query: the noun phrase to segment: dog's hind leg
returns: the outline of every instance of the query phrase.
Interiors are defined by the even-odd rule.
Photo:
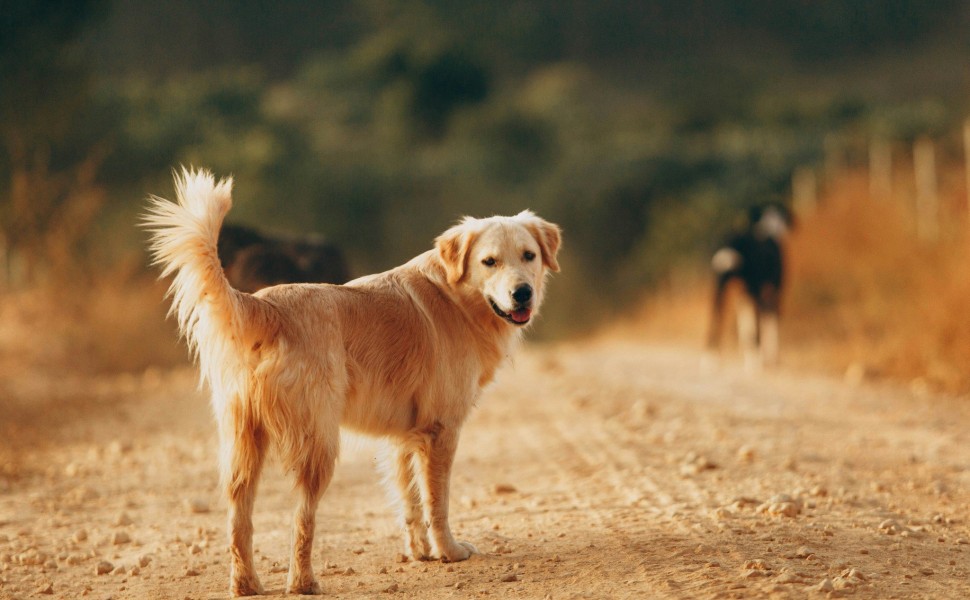
[[[339,431],[335,428],[323,435],[312,435],[304,441],[300,450],[302,455],[295,466],[297,474],[297,486],[300,492],[300,502],[294,516],[293,549],[288,573],[286,590],[288,594],[321,594],[321,588],[314,576],[312,566],[312,552],[318,503],[329,484],[333,474],[339,440]]]
[[[759,325],[760,333],[760,345],[762,358],[765,365],[771,367],[777,366],[779,355],[779,327],[778,314],[775,312],[764,312],[761,316]]]
[[[449,520],[449,499],[450,475],[458,440],[458,430],[444,427],[437,423],[430,428],[424,431],[425,442],[417,454],[420,472],[419,481],[422,487],[425,515],[430,527],[431,538],[442,559],[447,562],[464,561],[478,550],[469,543],[455,540],[450,529]]]
[[[265,432],[257,426],[234,427],[230,432],[223,429],[221,440],[229,508],[228,523],[230,542],[230,592],[232,596],[246,596],[262,594],[263,590],[254,567],[252,540],[253,535],[252,516],[255,496],[267,444]]]
[[[386,486],[394,504],[400,509],[401,526],[405,533],[405,555],[416,560],[425,560],[431,556],[431,549],[421,503],[420,491],[415,476],[415,452],[405,442],[396,445],[387,452],[382,467],[385,472]]]

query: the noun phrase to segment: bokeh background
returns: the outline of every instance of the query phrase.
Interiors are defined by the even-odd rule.
[[[0,373],[133,372],[185,363],[144,248],[146,235],[135,226],[147,194],[172,195],[171,169],[181,164],[203,166],[237,181],[232,221],[279,232],[323,234],[343,248],[356,275],[389,268],[428,248],[434,236],[464,214],[483,216],[531,208],[565,229],[562,267],[535,335],[547,339],[607,334],[702,345],[711,301],[708,258],[747,207],[774,200],[793,205],[798,221],[787,247],[792,273],[784,300],[782,361],[789,366],[825,370],[858,379],[893,378],[921,388],[970,391],[970,346],[967,151],[970,108],[970,2],[906,0],[421,1],[3,0],[0,14]]]

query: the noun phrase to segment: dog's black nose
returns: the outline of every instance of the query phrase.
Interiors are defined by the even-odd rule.
[[[511,297],[518,303],[521,304],[527,303],[533,297],[533,290],[531,286],[527,284],[523,284],[516,288]]]

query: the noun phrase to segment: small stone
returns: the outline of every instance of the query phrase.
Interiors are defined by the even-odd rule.
[[[383,593],[394,593],[399,591],[399,585],[396,583],[394,583],[389,586],[383,589]]]
[[[890,519],[886,519],[878,525],[878,529],[884,532],[889,535],[893,535],[903,532],[903,527],[899,523],[894,520]]]
[[[152,557],[146,554],[139,556],[138,563],[141,568],[145,568],[151,563]]]
[[[133,448],[132,442],[125,440],[113,440],[108,447],[108,452],[113,455],[118,456],[129,453]]]
[[[115,520],[113,524],[116,526],[128,526],[133,524],[132,520],[128,514],[123,511]]]
[[[809,495],[817,497],[824,497],[828,496],[828,489],[821,485],[817,485],[810,489]]]
[[[779,584],[792,584],[803,583],[804,579],[799,576],[795,573],[791,572],[784,572],[777,578],[774,581]]]
[[[399,563],[406,563],[409,561],[408,557],[404,554],[399,552],[396,556],[396,562]]]
[[[807,558],[815,554],[810,548],[804,546],[799,548],[794,555],[795,558]]]
[[[200,554],[202,552],[202,548],[197,544],[192,544],[189,548],[189,554],[192,555]]]
[[[184,501],[184,505],[187,511],[193,514],[201,514],[208,513],[210,509],[208,504],[205,500],[197,498],[187,499]]]
[[[361,547],[361,548],[354,549],[352,552],[357,555],[361,555],[361,554],[365,553],[365,549]]]
[[[36,591],[36,593],[46,595],[52,595],[54,592],[53,587],[51,583],[47,583],[40,586]]]
[[[84,529],[80,529],[75,531],[72,537],[73,540],[78,543],[86,541],[88,538],[88,532]]]
[[[934,570],[931,568],[923,568],[919,569],[920,574],[927,576],[932,575],[934,574]]]
[[[102,575],[107,574],[113,571],[114,567],[111,562],[105,561],[100,561],[95,568],[95,575]]]
[[[131,542],[131,539],[127,532],[122,531],[118,531],[113,533],[111,537],[111,543],[114,545],[119,545],[126,544]]]
[[[835,587],[831,579],[825,578],[815,589],[820,592],[826,593],[835,591]]]
[[[341,574],[346,576],[353,575],[357,572],[351,567],[349,567],[347,568],[341,572]]]
[[[493,489],[494,493],[499,494],[509,494],[517,492],[516,487],[510,484],[506,483],[500,483],[495,485]]]
[[[190,568],[185,571],[184,576],[185,577],[193,577],[198,576],[201,574],[197,570],[193,568]]]
[[[129,569],[129,575],[136,576],[140,575],[140,569],[138,566],[134,566]]]
[[[381,574],[387,574],[388,572],[388,570],[386,566],[382,566],[379,570],[378,573]]]
[[[506,583],[515,582],[519,581],[518,577],[515,573],[511,573],[511,574],[506,575],[501,578],[501,582]]]
[[[771,515],[793,518],[799,514],[800,510],[797,504],[793,502],[785,501],[787,502],[775,502],[768,505],[764,511]]]
[[[738,459],[744,462],[752,462],[755,458],[756,454],[754,448],[748,445],[742,445],[737,452]]]
[[[112,574],[117,575],[124,575],[127,573],[127,569],[125,566],[119,565],[120,566],[116,566],[112,571]]]

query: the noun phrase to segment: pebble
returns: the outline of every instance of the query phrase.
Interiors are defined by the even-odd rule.
[[[817,497],[824,497],[828,496],[828,489],[821,485],[816,485],[809,491],[809,495]]]
[[[113,533],[111,537],[111,543],[114,545],[120,545],[132,542],[129,534],[123,531],[119,531]]]
[[[815,589],[820,592],[826,593],[828,592],[832,592],[836,589],[831,579],[825,577]]]
[[[772,568],[762,559],[755,559],[746,561],[743,568],[748,569],[765,570],[769,570]]]
[[[109,573],[114,570],[114,565],[107,561],[101,561],[96,564],[95,570],[95,575],[101,575]]]
[[[54,593],[53,587],[51,583],[47,583],[42,585],[37,589],[36,594],[51,595]]]
[[[762,512],[772,515],[793,518],[799,514],[800,510],[797,504],[793,502],[775,502],[767,505]]]
[[[902,532],[905,529],[896,521],[891,519],[887,519],[878,524],[878,529],[884,532],[889,535],[894,535]]]
[[[140,556],[138,560],[138,564],[141,568],[145,568],[151,563],[152,557],[146,554]]]
[[[73,540],[78,543],[86,541],[88,538],[88,532],[84,529],[80,529],[75,531],[72,537]]]
[[[190,555],[194,555],[198,554],[202,552],[202,548],[197,544],[192,544],[189,549],[189,553]]]
[[[495,484],[493,491],[497,494],[509,494],[517,492],[517,488],[513,485],[506,483]]]
[[[396,556],[396,562],[399,563],[406,563],[409,561],[408,557],[404,554],[399,552]]]
[[[129,453],[133,448],[132,442],[125,440],[113,440],[108,446],[108,452],[113,455],[118,456]]]
[[[340,573],[343,575],[350,576],[348,575],[353,575],[357,572],[351,567],[349,567],[344,570]]]
[[[190,568],[185,571],[184,576],[187,577],[193,577],[198,576],[201,574],[196,569]]]
[[[754,448],[748,445],[743,445],[737,450],[737,455],[739,459],[745,462],[752,462],[755,458],[756,454]]]
[[[501,582],[507,583],[519,581],[518,576],[514,573],[503,576],[501,579]]]
[[[208,504],[205,500],[197,498],[187,499],[184,501],[184,505],[187,511],[193,514],[201,514],[208,513],[210,509]]]
[[[125,526],[132,525],[133,521],[127,513],[123,512],[115,519],[113,524],[116,526]]]
[[[795,573],[791,572],[784,572],[779,577],[774,580],[776,583],[783,584],[792,584],[803,583],[804,579]]]
[[[383,589],[383,593],[394,593],[399,591],[399,585],[396,583],[394,583],[389,586],[388,587]]]

